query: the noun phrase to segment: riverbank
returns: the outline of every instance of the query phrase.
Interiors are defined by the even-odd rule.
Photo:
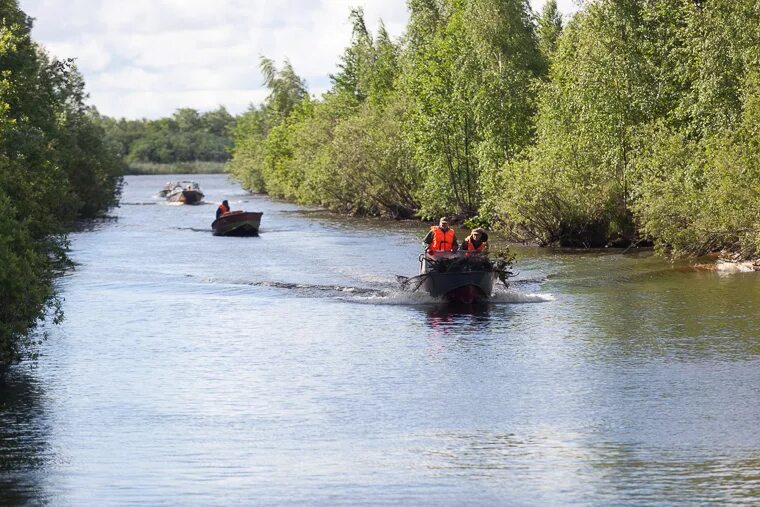
[[[226,163],[220,162],[195,161],[191,162],[182,162],[167,164],[137,162],[128,164],[127,175],[147,175],[170,174],[222,174],[226,172]]]
[[[419,218],[397,218],[381,215],[345,213],[309,204],[300,204],[284,198],[273,198],[262,192],[251,192],[251,195],[268,198],[274,202],[285,203],[303,207],[298,213],[314,218],[331,221],[340,220],[375,229],[418,231],[421,246],[422,239],[433,225],[437,225],[437,221],[426,220]],[[513,248],[525,248],[570,255],[579,254],[636,254],[644,252],[656,252],[652,242],[637,242],[632,245],[601,247],[565,247],[557,245],[542,246],[535,242],[522,241],[509,231],[486,228],[489,235],[489,243],[492,249]],[[716,252],[705,256],[674,257],[658,254],[660,258],[681,265],[681,269],[722,272],[723,273],[760,271],[760,259],[745,260],[739,255],[723,252]],[[460,244],[477,224],[465,225],[468,221],[454,216],[449,219]]]

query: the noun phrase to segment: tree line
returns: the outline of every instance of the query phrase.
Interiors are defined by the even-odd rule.
[[[98,217],[117,202],[123,169],[121,160],[106,138],[95,110],[87,106],[83,80],[72,60],[58,60],[49,56],[30,36],[32,21],[19,7],[16,0],[0,0],[0,364],[16,359],[24,352],[33,353],[36,340],[30,333],[38,320],[48,315],[57,320],[61,318],[60,301],[55,295],[54,276],[70,264],[66,256],[67,235],[77,219]]]
[[[361,9],[351,11],[352,39],[342,56],[329,92],[315,99],[287,60],[281,67],[264,57],[260,63],[270,94],[263,105],[251,108],[235,123],[231,173],[247,188],[303,203],[318,204],[343,213],[433,218],[444,214],[505,231],[513,238],[549,245],[594,247],[653,243],[660,252],[675,255],[699,255],[723,249],[746,259],[760,256],[760,0],[587,0],[565,24],[553,0],[537,16],[525,0],[409,0],[410,17],[404,36],[393,41],[382,24],[374,35],[368,30]]]
[[[192,162],[208,162],[225,163],[229,159],[232,145],[231,130],[236,120],[223,106],[215,110],[202,113],[193,108],[183,108],[176,110],[172,116],[155,120],[140,119],[132,120],[121,118],[101,117],[98,122],[105,131],[110,142],[127,164],[176,164]]]

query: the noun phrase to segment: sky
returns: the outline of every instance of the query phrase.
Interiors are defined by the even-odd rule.
[[[375,34],[381,18],[392,38],[402,35],[408,18],[405,0],[19,0],[21,9],[35,19],[32,37],[54,56],[60,58],[76,58],[77,65],[85,80],[90,102],[103,114],[117,117],[154,119],[171,115],[178,108],[187,106],[205,112],[223,106],[232,114],[240,114],[252,104],[260,104],[268,94],[258,68],[260,56],[271,57],[279,66],[287,57],[298,74],[306,80],[310,93],[319,96],[330,87],[329,75],[336,72],[340,57],[350,42],[351,29],[348,17],[352,7],[363,7],[368,28]],[[578,9],[575,0],[557,0],[561,13],[568,15]],[[539,11],[546,0],[530,0],[534,10]]]

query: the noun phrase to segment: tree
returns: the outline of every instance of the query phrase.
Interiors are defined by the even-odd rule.
[[[578,246],[602,246],[609,243],[632,241],[636,234],[631,208],[631,187],[634,176],[634,160],[639,140],[638,129],[664,116],[676,106],[673,96],[667,93],[658,96],[653,90],[670,91],[663,79],[661,52],[653,51],[651,33],[662,32],[661,25],[670,23],[668,17],[650,15],[659,11],[662,2],[602,1],[587,4],[564,29],[551,66],[548,83],[541,86],[537,144],[522,159],[509,165],[504,179],[513,182],[501,204],[508,221],[539,242]],[[678,37],[674,36],[657,43],[678,47]],[[682,10],[673,9],[668,15],[675,19],[682,15]]]
[[[38,321],[50,311],[56,321],[62,316],[53,286],[54,275],[67,265],[65,233],[75,218],[93,216],[102,212],[115,201],[120,179],[118,166],[112,166],[113,154],[103,140],[102,133],[92,122],[85,101],[84,82],[71,61],[51,59],[30,39],[31,21],[19,8],[15,0],[0,0],[0,267],[0,363],[11,361],[26,353],[33,354],[37,340],[30,334]]]
[[[556,0],[548,0],[544,5],[540,16],[537,21],[537,26],[538,46],[541,53],[547,64],[551,61],[557,48],[558,42],[563,29],[562,16],[558,9]]]
[[[401,79],[404,91],[415,102],[406,127],[416,149],[416,158],[426,175],[419,197],[424,217],[453,211],[466,217],[478,214],[483,201],[481,174],[493,172],[528,143],[532,134],[533,102],[531,98],[531,82],[542,69],[527,3],[521,0],[500,1],[478,0],[472,2],[420,0],[412,2],[408,42]]]
[[[273,61],[261,56],[260,63],[260,68],[264,77],[264,83],[270,91],[265,103],[264,108],[272,124],[277,124],[287,117],[296,105],[306,98],[308,94],[305,83],[295,72],[290,62],[286,60],[281,70],[277,69]]]
[[[677,256],[694,256],[722,250],[744,259],[756,259],[760,254],[760,134],[757,127],[760,116],[760,37],[756,29],[760,21],[760,13],[754,0],[729,1],[717,0],[688,10],[687,24],[681,29],[685,42],[683,68],[688,79],[672,116],[675,120],[653,126],[647,133],[648,141],[637,162],[639,180],[634,208],[644,234],[653,239],[659,250]]]
[[[261,108],[251,107],[239,117],[232,131],[232,136],[234,143],[232,150],[232,158],[230,164],[230,173],[244,188],[261,192],[266,192],[266,187],[261,170],[263,166],[263,143],[269,131],[266,112]]]
[[[344,93],[359,102],[366,100],[369,94],[369,70],[375,58],[374,49],[371,36],[365,24],[363,8],[351,9],[350,20],[352,24],[352,37],[351,44],[344,52],[338,65],[340,72],[330,76],[333,86],[333,91],[337,93]]]

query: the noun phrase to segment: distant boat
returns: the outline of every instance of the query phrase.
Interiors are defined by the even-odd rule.
[[[199,186],[198,183],[191,181],[173,181],[166,184],[163,190],[160,191],[158,195],[161,197],[165,197],[168,202],[176,202],[186,204],[198,204],[204,201],[204,195]]]
[[[264,213],[260,212],[232,211],[221,216],[212,223],[212,230],[214,235],[219,236],[254,236],[258,235],[261,218]]]

